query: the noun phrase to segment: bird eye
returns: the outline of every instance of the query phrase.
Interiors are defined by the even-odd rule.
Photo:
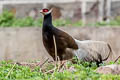
[[[48,12],[50,10],[46,9],[43,9],[43,12]]]

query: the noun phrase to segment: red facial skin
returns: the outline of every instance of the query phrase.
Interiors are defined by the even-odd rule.
[[[47,9],[43,9],[39,12],[42,13],[44,15],[48,12],[50,11]]]
[[[41,10],[44,12],[48,12],[50,10],[46,9]]]

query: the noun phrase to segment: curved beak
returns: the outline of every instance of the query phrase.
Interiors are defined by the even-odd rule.
[[[43,13],[41,9],[40,12],[41,13]]]

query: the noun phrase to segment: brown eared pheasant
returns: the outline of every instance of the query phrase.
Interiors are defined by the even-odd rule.
[[[110,46],[108,43],[101,41],[94,41],[90,40],[80,41],[76,39],[75,39],[71,36],[65,32],[53,26],[52,21],[52,14],[51,16],[52,8],[51,10],[44,8],[46,9],[43,9],[39,12],[42,13],[44,16],[43,25],[42,29],[42,33],[43,43],[47,51],[52,57],[55,61],[55,46],[53,36],[55,37],[57,54],[58,55],[60,60],[65,60],[66,58],[67,60],[66,55],[70,55],[72,54],[76,56],[77,56],[78,59],[85,61],[92,62],[96,62],[99,66],[99,63],[103,63],[101,62],[106,61],[110,58],[108,57],[112,57],[111,54],[113,54]]]

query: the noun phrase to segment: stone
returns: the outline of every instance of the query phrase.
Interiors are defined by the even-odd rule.
[[[114,64],[110,65],[102,66],[96,69],[96,72],[102,74],[110,74],[119,75],[120,73],[120,65]]]

